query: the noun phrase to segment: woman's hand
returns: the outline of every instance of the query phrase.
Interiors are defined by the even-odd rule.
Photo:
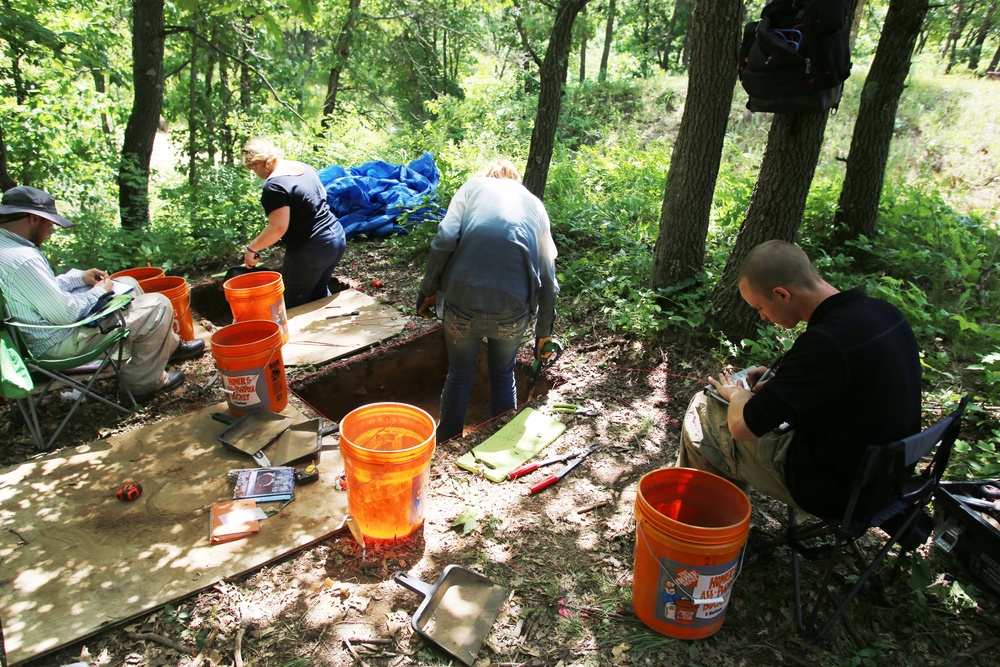
[[[247,247],[244,258],[244,264],[246,268],[252,268],[256,266],[261,260],[259,252],[254,251]]]

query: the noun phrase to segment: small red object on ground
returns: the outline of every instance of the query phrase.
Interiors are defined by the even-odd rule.
[[[140,497],[142,493],[142,485],[136,482],[128,482],[117,491],[116,495],[119,500],[126,501],[133,501]]]
[[[384,285],[385,285],[383,281],[377,279],[373,279],[371,282],[372,286],[378,288],[384,287]]]

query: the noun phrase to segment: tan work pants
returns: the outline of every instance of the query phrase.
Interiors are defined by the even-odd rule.
[[[133,278],[115,279],[133,285],[135,298],[129,306],[125,319],[130,332],[126,342],[127,359],[122,368],[122,378],[134,395],[150,394],[162,387],[166,380],[165,368],[170,356],[180,343],[180,339],[173,329],[174,312],[170,300],[161,293],[144,293]],[[99,346],[104,335],[99,328],[83,326],[67,338],[46,350],[41,358],[58,360],[82,354]]]
[[[729,430],[727,420],[727,406],[703,392],[698,392],[689,403],[682,428],[677,466],[695,468],[716,474],[747,490],[748,485],[773,498],[799,509],[785,483],[785,461],[794,433],[773,431],[755,440],[747,441],[735,441]]]

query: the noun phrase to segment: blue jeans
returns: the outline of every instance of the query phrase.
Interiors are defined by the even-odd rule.
[[[346,242],[342,227],[337,222],[330,231],[312,238],[305,244],[294,249],[287,249],[281,271],[284,290],[285,308],[290,309],[302,304],[330,296],[329,283],[333,272],[345,252]]]
[[[436,439],[440,442],[462,435],[468,402],[476,372],[476,364],[483,337],[487,337],[487,354],[490,389],[490,413],[493,418],[516,407],[516,390],[514,372],[516,354],[532,316],[527,309],[499,312],[467,310],[446,302],[443,323],[449,365],[448,372],[441,398],[440,416]]]

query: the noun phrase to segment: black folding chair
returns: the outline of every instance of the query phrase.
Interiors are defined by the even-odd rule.
[[[99,312],[70,325],[33,325],[17,322],[6,316],[2,324],[10,331],[18,353],[33,377],[37,377],[35,391],[24,397],[10,397],[18,406],[26,424],[39,450],[44,451],[51,449],[58,437],[86,398],[92,398],[125,414],[132,414],[137,405],[127,385],[121,380],[120,371],[123,359],[123,346],[129,334],[124,314],[133,297],[127,294],[113,297]],[[55,360],[38,358],[32,355],[22,334],[25,328],[74,329],[97,322],[109,329],[103,336],[101,343],[93,350],[71,358]],[[53,389],[63,385],[76,390],[73,403],[59,425],[49,437],[44,437],[37,407]],[[107,370],[113,371],[117,384],[117,391],[123,395],[124,405],[99,392],[95,386],[96,380]],[[0,289],[0,314],[5,314],[5,299]],[[84,383],[69,376],[82,372],[87,376]]]
[[[924,510],[938,487],[959,431],[961,418],[968,401],[964,396],[958,406],[951,414],[917,434],[889,444],[868,447],[861,467],[854,481],[848,506],[842,518],[813,518],[801,525],[796,522],[796,509],[789,508],[789,525],[782,539],[771,542],[769,546],[786,545],[792,547],[792,558],[796,623],[800,634],[815,642],[827,634],[893,548],[898,545],[901,553],[908,553],[927,540],[930,530],[919,520],[922,516],[929,519]],[[800,571],[800,553],[806,555],[826,554],[829,561],[808,615],[804,615]],[[849,547],[858,562],[858,578],[850,588],[840,587],[841,599],[837,601],[830,590],[838,588],[831,581],[843,551]],[[878,528],[889,536],[872,560],[867,558],[856,542],[873,528]],[[832,609],[820,626],[820,609]],[[920,465],[921,460],[929,456],[929,460]]]

